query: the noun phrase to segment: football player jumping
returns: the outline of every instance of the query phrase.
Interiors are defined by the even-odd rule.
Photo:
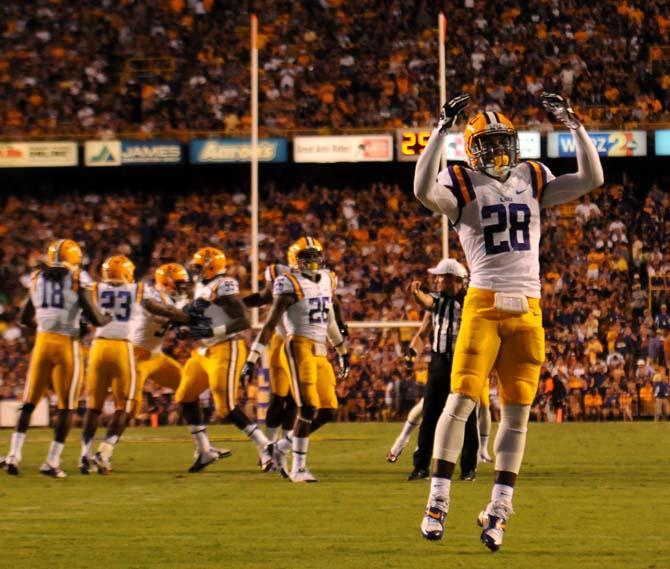
[[[457,117],[468,105],[469,94],[458,95],[443,106],[438,123],[415,169],[414,192],[419,201],[430,210],[447,215],[458,234],[471,272],[471,279],[464,305],[461,328],[455,348],[452,376],[452,389],[437,427],[434,444],[431,489],[421,527],[422,536],[430,540],[441,540],[448,509],[451,478],[457,457],[463,443],[465,422],[474,407],[491,370],[495,369],[500,381],[501,419],[495,442],[495,480],[490,501],[478,519],[482,527],[481,540],[492,552],[500,549],[507,520],[513,512],[512,498],[524,451],[530,407],[537,389],[541,365],[545,357],[545,343],[540,302],[539,250],[541,208],[571,202],[603,184],[603,172],[597,151],[567,100],[557,94],[541,93],[541,104],[574,134],[578,172],[555,177],[542,163],[530,161],[520,162],[518,135],[512,123],[499,112],[480,112],[471,117],[465,129],[465,144],[470,166],[450,165],[438,172],[445,135]]]

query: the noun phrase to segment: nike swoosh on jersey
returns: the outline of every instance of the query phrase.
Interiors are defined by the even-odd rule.
[[[522,191],[517,190],[514,192],[518,195],[523,193],[528,190],[527,189],[526,187],[525,189],[521,190]]]

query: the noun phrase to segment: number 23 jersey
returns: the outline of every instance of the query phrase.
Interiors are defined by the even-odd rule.
[[[332,304],[332,300],[337,284],[335,274],[328,270],[324,269],[318,271],[318,277],[317,282],[301,274],[290,272],[277,277],[273,286],[273,296],[278,296],[282,294],[294,294],[297,300],[285,312],[283,320],[288,336],[299,336],[307,338],[315,342],[325,344],[327,336],[328,318]]]
[[[104,326],[96,328],[95,338],[116,339],[127,340],[129,334],[132,321],[136,311],[142,309],[141,303],[143,298],[144,283],[130,283],[115,285],[102,282],[93,284],[93,297],[98,306],[104,311],[111,313],[113,319]]]
[[[497,292],[517,292],[533,298],[541,298],[541,289],[539,271],[539,244],[541,235],[540,216],[540,206],[543,189],[555,176],[540,162],[526,161],[515,166],[506,181],[502,182],[477,171],[458,165],[450,165],[438,174],[437,182],[453,193],[458,202],[459,216],[454,225],[465,253],[470,273],[470,286]]]

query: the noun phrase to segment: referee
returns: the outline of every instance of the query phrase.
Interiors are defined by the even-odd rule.
[[[429,477],[429,468],[433,450],[433,444],[436,426],[445,405],[449,393],[453,351],[460,325],[462,307],[465,296],[464,280],[467,275],[466,269],[454,259],[442,259],[436,267],[428,269],[429,274],[434,275],[436,292],[428,293],[421,290],[421,282],[417,280],[412,282],[410,289],[416,300],[422,307],[429,311],[432,330],[431,358],[424,396],[423,417],[418,436],[418,446],[413,456],[414,469],[408,477],[410,481]],[[475,480],[479,439],[477,427],[476,411],[472,412],[466,424],[464,444],[461,456],[461,480]],[[416,355],[413,345],[424,330],[423,325],[410,344],[407,360],[411,361]]]

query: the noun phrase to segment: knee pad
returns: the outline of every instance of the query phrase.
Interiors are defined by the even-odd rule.
[[[21,412],[25,412],[31,414],[32,414],[35,409],[36,405],[27,402],[23,404],[21,408]]]
[[[456,462],[463,446],[465,430],[465,425],[476,404],[474,399],[458,393],[451,393],[448,398],[444,409],[437,424],[434,441],[433,454],[434,458],[452,463]]]
[[[315,417],[318,409],[314,406],[306,405],[299,408],[299,417],[304,420],[311,422]]]
[[[494,450],[496,455],[495,470],[518,474],[523,458],[525,447],[527,428],[530,412],[530,405],[504,405],[501,410],[501,419],[494,446]]]

